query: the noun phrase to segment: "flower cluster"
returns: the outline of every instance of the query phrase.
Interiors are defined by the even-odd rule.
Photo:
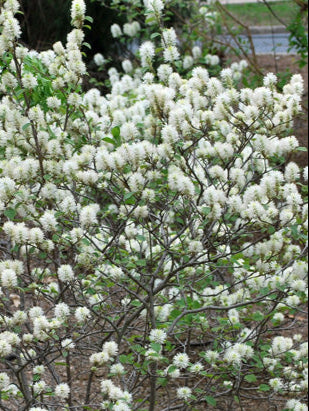
[[[246,62],[234,63],[215,76],[206,67],[218,64],[218,56],[203,55],[203,48],[195,45],[190,55],[181,56],[175,29],[161,29],[159,34],[141,44],[134,62],[126,59],[122,62],[123,73],[111,66],[108,70],[109,91],[103,96],[97,87],[83,93],[82,80],[86,70],[81,51],[84,36],[85,2],[78,0],[72,2],[71,15],[74,28],[68,35],[66,45],[56,42],[51,50],[35,52],[18,43],[20,28],[14,15],[18,10],[18,2],[6,0],[1,10],[0,137],[0,227],[1,233],[0,298],[3,309],[0,315],[0,356],[10,371],[0,373],[0,388],[4,402],[17,407],[38,403],[47,409],[55,407],[55,400],[75,405],[75,382],[88,379],[82,406],[126,411],[140,406],[140,401],[162,408],[166,406],[160,390],[164,385],[173,392],[173,401],[193,408],[214,394],[247,397],[247,385],[264,378],[271,400],[274,394],[287,395],[287,409],[302,409],[307,377],[307,346],[300,334],[286,336],[284,329],[292,327],[291,317],[296,318],[307,298],[306,236],[308,227],[308,208],[303,194],[308,172],[287,159],[298,147],[298,141],[291,133],[295,116],[300,112],[304,81],[298,73],[279,91],[275,74],[267,74],[256,89],[238,87]],[[164,8],[163,1],[149,0],[144,3],[149,15],[161,20]],[[116,25],[111,28],[114,38],[123,32],[134,38],[139,28],[134,21],[122,28]],[[103,65],[103,56],[96,56],[97,65]],[[249,391],[267,391],[253,385]]]

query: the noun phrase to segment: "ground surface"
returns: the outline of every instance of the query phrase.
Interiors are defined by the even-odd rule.
[[[295,2],[288,0],[284,1],[268,2],[271,8],[272,12],[263,1],[252,1],[230,0],[225,1],[220,1],[227,9],[232,14],[241,21],[247,25],[252,26],[260,25],[264,26],[283,25],[283,24],[288,26],[293,20],[299,9]]]

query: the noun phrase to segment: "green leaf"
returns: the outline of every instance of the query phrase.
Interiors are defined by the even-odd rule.
[[[85,18],[85,20],[91,22],[89,23],[93,23],[93,18],[90,16],[85,16],[84,20]]]
[[[27,123],[22,126],[22,130],[26,130],[30,125],[31,127],[31,123],[29,123],[31,122]]]
[[[152,39],[154,39],[160,36],[161,36],[161,34],[157,32],[153,33],[150,37]]]
[[[167,384],[167,379],[165,378],[158,378],[158,383],[163,387],[165,387]]]
[[[60,236],[56,234],[55,233],[52,237],[52,241],[54,242],[58,242],[60,238]]]
[[[4,215],[11,220],[13,220],[15,218],[16,214],[16,213],[15,209],[9,208],[10,209],[6,209],[4,212]]]
[[[249,374],[251,375],[246,375],[245,378],[246,381],[250,383],[255,382],[257,381],[257,377],[253,374]]]
[[[136,263],[137,266],[145,267],[147,265],[147,261],[143,259],[139,260],[137,260]]]
[[[35,382],[40,381],[41,377],[39,374],[34,374],[33,377],[33,381]]]
[[[145,23],[149,23],[155,21],[156,19],[156,18],[152,16],[152,17],[147,18],[145,21]]]
[[[153,350],[157,353],[159,354],[161,350],[162,347],[161,344],[157,343],[151,343],[150,345]]]
[[[103,141],[107,142],[114,145],[115,146],[117,146],[117,143],[112,138],[106,137],[102,139],[104,140]]]
[[[214,406],[216,406],[216,400],[211,396],[206,396],[205,399],[208,404]]]
[[[129,193],[125,193],[124,196],[124,200],[128,200],[129,199],[133,196],[134,196],[134,193],[132,192],[127,192]]]
[[[177,367],[172,365],[172,367],[171,365],[168,369],[168,374],[170,374],[177,370]]]
[[[254,313],[252,316],[253,320],[257,321],[261,321],[264,320],[264,315],[262,313],[258,312]]]
[[[144,351],[144,348],[140,345],[136,344],[131,347],[131,348],[138,353],[140,353]]]
[[[298,151],[307,152],[308,151],[306,147],[297,147],[296,151],[297,150]]]
[[[90,44],[86,42],[84,42],[81,44],[89,49],[91,49],[92,48]]]
[[[269,385],[265,384],[261,384],[259,387],[259,390],[263,392],[270,391],[270,389]]]
[[[170,315],[171,320],[173,320],[179,316],[182,312],[179,310],[176,309],[172,310],[172,311]]]
[[[120,137],[120,128],[121,127],[118,126],[114,127],[111,131],[112,134],[116,139]]]
[[[207,215],[211,212],[211,208],[209,207],[203,207],[202,210],[203,214]]]

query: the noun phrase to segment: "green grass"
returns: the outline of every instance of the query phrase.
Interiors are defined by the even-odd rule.
[[[227,10],[230,12],[242,22],[249,26],[270,25],[281,25],[282,23],[275,18],[270,11],[267,6],[263,3],[248,3],[239,5],[238,4],[230,5],[226,5]],[[287,25],[291,23],[297,12],[299,8],[293,1],[285,0],[287,1],[273,2],[268,2],[273,11],[279,18],[282,21]]]

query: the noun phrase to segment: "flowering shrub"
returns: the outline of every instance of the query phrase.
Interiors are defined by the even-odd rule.
[[[140,67],[121,73],[114,68],[109,70],[110,93],[103,97],[96,88],[83,93],[81,83],[86,71],[81,52],[86,7],[83,0],[73,0],[71,12],[73,29],[68,35],[67,44],[55,43],[52,50],[36,53],[19,44],[18,4],[16,0],[1,1],[0,149],[1,279],[0,354],[3,366],[0,375],[1,408],[39,410],[55,409],[158,410],[203,410],[206,406],[258,398],[278,403],[284,410],[306,410],[303,400],[307,386],[307,346],[301,334],[284,332],[292,327],[290,316],[296,318],[307,298],[306,269],[307,206],[303,194],[307,171],[284,159],[299,147],[291,132],[294,116],[299,112],[303,80],[295,74],[280,94],[276,89],[276,77],[272,74],[265,75],[263,88],[238,90],[237,85],[244,63],[222,70],[219,78],[211,77],[205,68],[196,66],[186,80],[179,74],[175,62],[180,60],[175,33],[171,27],[160,33],[164,50],[157,50],[150,39],[140,47]],[[163,12],[163,2],[149,0],[149,7]],[[164,64],[155,66],[159,53],[163,53]]]
[[[144,42],[144,46],[141,50],[141,56],[144,63],[148,54],[144,57],[143,49],[149,45],[149,39],[153,43],[161,39],[162,30],[167,27],[173,26],[172,30],[165,30],[167,35],[162,38],[162,43],[158,42],[157,47],[164,49],[164,60],[169,62],[178,60],[180,51],[183,57],[176,65],[178,73],[184,74],[196,64],[205,66],[213,73],[218,73],[220,58],[216,53],[222,54],[226,46],[222,40],[215,37],[221,32],[218,15],[213,4],[207,5],[202,2],[194,0],[188,0],[184,2],[180,0],[157,1],[143,0],[110,0],[107,5],[120,16],[119,23],[112,24],[110,28],[111,36],[114,40],[115,48],[119,52],[114,54],[113,63],[122,64],[123,70],[128,73],[132,72],[132,64],[136,61],[134,53]],[[111,60],[109,55],[107,60],[100,52],[94,56],[94,63],[101,69]],[[101,0],[92,0],[103,5],[108,6]],[[177,40],[177,51],[173,46]],[[176,33],[182,33],[177,39]],[[151,52],[150,48],[146,51]]]

